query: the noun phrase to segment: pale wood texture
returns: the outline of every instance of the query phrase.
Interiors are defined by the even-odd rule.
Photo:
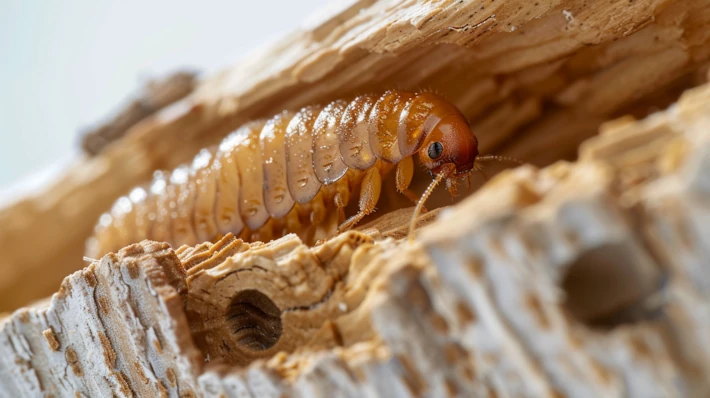
[[[68,277],[52,299],[14,313],[0,322],[0,395],[107,396],[305,397],[528,396],[622,397],[708,396],[710,295],[707,262],[710,251],[710,86],[687,91],[676,105],[638,122],[627,118],[604,125],[601,134],[581,146],[579,162],[559,162],[541,170],[529,165],[502,173],[471,197],[443,211],[436,220],[418,229],[414,242],[386,236],[409,220],[405,211],[391,215],[380,232],[376,222],[364,232],[348,232],[315,247],[307,247],[293,235],[265,244],[247,244],[228,236],[217,242],[172,250],[164,244],[143,242],[109,255]]]
[[[79,159],[49,186],[0,210],[0,272],[0,309],[11,309],[55,291],[62,277],[79,268],[84,244],[100,214],[108,209],[115,199],[149,178],[156,168],[171,168],[186,161],[204,147],[214,143],[247,120],[306,105],[365,92],[380,92],[387,88],[438,90],[458,105],[475,125],[482,151],[509,154],[539,166],[574,156],[578,144],[595,133],[600,123],[614,115],[631,112],[640,116],[671,103],[683,89],[698,84],[710,57],[710,13],[706,0],[598,0],[414,1],[350,1],[238,65],[201,82],[193,94],[130,128],[125,137],[92,159]],[[36,250],[37,242],[42,242],[42,250]]]

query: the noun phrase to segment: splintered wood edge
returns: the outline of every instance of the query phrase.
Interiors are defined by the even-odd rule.
[[[52,299],[37,307],[19,310],[1,321],[0,343],[1,361],[0,382],[2,395],[15,396],[53,395],[58,396],[132,396],[189,395],[197,390],[194,377],[202,367],[202,355],[192,343],[180,291],[185,289],[184,272],[177,257],[166,243],[143,242],[109,255],[66,278]]]
[[[0,250],[4,253],[0,286],[0,309],[11,309],[52,292],[62,278],[79,267],[84,244],[101,213],[119,196],[149,179],[155,168],[169,169],[189,160],[199,150],[214,143],[247,120],[363,92],[376,92],[395,86],[402,89],[433,88],[447,96],[469,117],[480,139],[482,153],[491,151],[514,156],[535,164],[547,164],[559,158],[573,156],[580,142],[594,132],[608,117],[637,104],[636,112],[645,113],[649,106],[660,107],[675,99],[678,92],[695,84],[707,68],[709,37],[703,33],[709,20],[702,1],[600,1],[592,7],[570,0],[560,2],[513,0],[503,2],[461,1],[391,3],[349,0],[340,7],[235,67],[205,79],[193,94],[132,127],[126,136],[93,159],[79,159],[68,171],[38,192],[0,210]],[[33,242],[45,242],[41,253],[34,249]]]
[[[704,397],[710,390],[705,375],[710,368],[710,355],[704,342],[710,328],[705,315],[710,308],[710,277],[702,264],[710,247],[708,225],[710,134],[710,84],[691,91],[668,110],[638,122],[622,121],[585,145],[581,162],[556,164],[541,170],[527,166],[498,175],[482,191],[443,212],[439,218],[419,231],[416,242],[386,238],[378,243],[356,230],[309,249],[292,235],[267,244],[246,244],[228,236],[220,242],[170,250],[167,245],[146,242],[126,248],[70,276],[49,303],[17,311],[0,326],[0,391],[8,395],[143,393],[266,396],[305,396],[340,391],[355,395],[418,396],[543,395],[648,396],[658,391]],[[311,316],[292,317],[292,311],[280,314],[285,336],[299,343],[271,352],[244,348],[241,366],[205,354],[220,341],[201,341],[200,333],[220,328],[215,315],[220,315],[233,296],[244,290],[259,290],[283,307],[285,300]],[[323,297],[323,282],[339,281],[319,306],[305,306],[313,296]],[[257,266],[263,269],[251,274],[238,271]],[[341,306],[346,292],[358,296]]]

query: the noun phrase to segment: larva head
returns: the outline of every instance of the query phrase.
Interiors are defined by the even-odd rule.
[[[437,98],[435,105],[432,109],[427,121],[433,125],[424,139],[423,144],[418,151],[418,155],[423,165],[435,175],[446,169],[452,170],[458,175],[466,173],[473,169],[475,160],[478,153],[477,140],[469,125],[467,120],[458,109],[443,99]],[[436,123],[431,123],[432,119]]]

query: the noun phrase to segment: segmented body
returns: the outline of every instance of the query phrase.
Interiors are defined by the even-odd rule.
[[[436,94],[388,91],[380,96],[360,96],[350,101],[336,100],[324,106],[308,106],[297,112],[283,112],[267,120],[247,123],[225,138],[217,148],[201,150],[190,166],[182,166],[171,172],[157,172],[150,186],[136,188],[128,196],[120,198],[109,212],[101,217],[86,255],[98,256],[144,239],[169,242],[175,247],[185,244],[193,245],[231,232],[246,240],[267,241],[290,232],[301,232],[303,224],[341,223],[344,219],[343,208],[359,193],[359,211],[348,227],[373,210],[378,200],[382,176],[397,167],[397,187],[415,199],[406,189],[412,177],[412,156],[420,150],[429,132],[441,119],[441,115],[459,111]]]

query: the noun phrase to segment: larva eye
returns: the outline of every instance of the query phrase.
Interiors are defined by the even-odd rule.
[[[434,142],[429,146],[428,151],[428,156],[433,160],[435,160],[442,156],[443,150],[443,146],[441,142]]]

